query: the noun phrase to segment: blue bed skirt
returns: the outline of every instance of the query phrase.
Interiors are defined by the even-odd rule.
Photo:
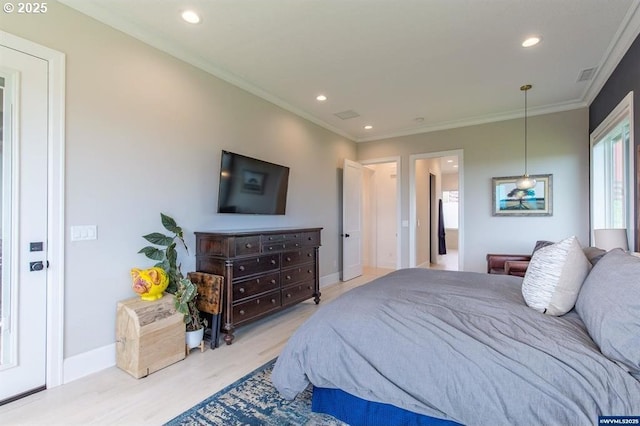
[[[352,426],[461,426],[460,424],[449,420],[445,420],[416,413],[387,404],[373,402],[361,399],[339,389],[334,389],[313,387],[312,402],[312,411],[328,414]]]

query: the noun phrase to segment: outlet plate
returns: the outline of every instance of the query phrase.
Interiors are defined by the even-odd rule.
[[[81,226],[71,226],[70,230],[71,236],[71,241],[78,241],[97,240],[97,225],[83,225]]]

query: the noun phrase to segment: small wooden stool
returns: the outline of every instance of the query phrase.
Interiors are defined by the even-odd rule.
[[[188,272],[187,277],[198,287],[198,292],[196,306],[200,311],[211,315],[211,342],[210,346],[213,350],[220,345],[218,344],[220,333],[220,321],[222,306],[222,293],[224,278],[223,276],[200,272]]]

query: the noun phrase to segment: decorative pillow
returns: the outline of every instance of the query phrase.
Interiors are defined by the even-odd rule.
[[[522,294],[528,306],[545,314],[557,316],[565,314],[573,308],[584,280],[591,268],[591,264],[585,256],[576,236],[573,236],[554,244],[541,248],[534,253],[522,283]]]
[[[640,259],[627,253],[620,249],[614,249],[606,253],[595,266],[585,281],[576,304],[576,310],[582,319],[589,333],[604,355],[616,362],[625,366],[635,377],[640,379]]]
[[[592,265],[594,265],[605,255],[607,251],[596,247],[591,246],[589,247],[582,248],[585,255]]]
[[[540,249],[550,245],[553,245],[554,243],[555,242],[544,240],[539,240],[537,241],[536,241],[532,254],[532,255],[537,251]]]

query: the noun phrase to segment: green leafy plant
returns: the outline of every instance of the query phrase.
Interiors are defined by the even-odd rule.
[[[187,331],[194,331],[206,326],[206,320],[202,318],[196,306],[197,286],[182,274],[181,265],[177,261],[178,252],[176,248],[179,243],[188,254],[188,249],[184,239],[184,234],[182,229],[172,217],[161,213],[161,222],[163,226],[171,235],[167,235],[159,232],[150,233],[142,237],[154,246],[144,246],[138,253],[144,254],[148,258],[157,262],[154,266],[161,267],[167,274],[169,278],[169,284],[166,291],[174,295],[174,302],[176,310],[184,315],[184,319]]]

